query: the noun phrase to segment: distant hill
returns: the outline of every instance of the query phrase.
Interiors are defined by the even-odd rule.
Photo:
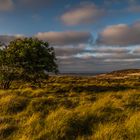
[[[131,74],[135,74],[139,73],[140,75],[140,69],[125,69],[121,70],[118,70],[110,72],[63,72],[58,75],[63,76],[98,76],[96,77],[101,76],[105,75],[108,76],[113,75],[111,76],[115,75],[113,76],[119,76]]]
[[[95,76],[101,74],[103,74],[103,72],[78,72],[80,73],[76,72],[68,72],[70,73],[67,72],[65,73],[61,73],[58,75],[62,76],[60,75],[64,76],[62,75],[67,76]]]
[[[119,70],[110,72],[109,73],[101,74],[98,76],[96,77],[105,78],[111,78],[116,79],[127,78],[131,78],[136,77],[134,76],[140,77],[140,69],[127,69],[123,70]]]
[[[109,74],[125,74],[136,73],[140,73],[140,69],[127,69],[123,70],[119,70],[110,72]]]

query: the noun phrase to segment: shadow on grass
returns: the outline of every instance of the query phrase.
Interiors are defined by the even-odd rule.
[[[47,92],[50,93],[65,93],[74,92],[79,93],[84,92],[89,93],[93,92],[95,93],[110,92],[124,91],[127,90],[134,89],[134,88],[121,85],[110,86],[94,85],[85,85],[87,86],[83,85],[68,85],[64,86],[55,86],[51,87],[53,86],[48,87],[48,88]]]
[[[93,85],[91,86],[77,86],[73,87],[72,91],[77,92],[98,92],[96,93],[101,92],[110,92],[113,91],[111,92],[116,91],[122,91],[130,89],[131,89],[133,88],[117,85],[119,86],[99,86]]]

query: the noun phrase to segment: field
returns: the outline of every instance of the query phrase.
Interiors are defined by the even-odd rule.
[[[47,80],[42,83],[41,88],[30,86],[30,83],[24,83],[21,81],[15,81],[12,85],[11,89],[7,90],[0,90],[0,140],[140,140],[140,70],[130,70],[124,71],[114,72],[93,77],[65,76],[52,76]]]

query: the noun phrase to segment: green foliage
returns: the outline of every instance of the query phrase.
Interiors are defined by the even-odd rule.
[[[26,81],[31,81],[38,84],[40,79],[48,78],[48,74],[47,76],[46,72],[52,72],[57,73],[58,71],[54,50],[52,47],[51,48],[47,42],[44,42],[37,39],[29,38],[25,38],[23,39],[17,39],[13,41],[12,41],[6,46],[2,46],[0,50],[0,79],[2,87],[3,88],[9,88],[10,85],[13,80],[22,79]]]

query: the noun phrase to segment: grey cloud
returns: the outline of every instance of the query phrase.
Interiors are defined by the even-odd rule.
[[[64,24],[72,26],[71,25],[85,24],[92,23],[94,23],[95,22],[105,15],[106,11],[103,9],[96,6],[95,4],[91,3],[86,3],[88,4],[80,5],[80,6],[70,10],[66,12],[62,15],[60,19],[61,19]]]
[[[93,56],[97,58],[104,59],[102,60],[111,59],[109,60],[119,59],[123,60],[124,59],[140,59],[140,55],[139,53],[135,53],[131,51],[133,50],[122,49],[124,50],[114,49],[113,51],[113,48],[110,52],[110,49],[107,48],[106,50],[104,47],[104,50],[98,50],[97,48],[97,52],[95,49],[95,51],[91,51],[87,52],[86,51],[81,54],[80,56],[82,57],[89,56],[87,57]]]
[[[139,68],[140,66],[139,64],[140,60],[140,54],[138,54],[132,53],[132,50],[130,50],[127,48],[112,48],[104,47],[94,48],[88,51],[85,48],[87,47],[79,48],[78,48],[75,50],[71,48],[68,48],[68,46],[64,46],[66,47],[62,49],[61,47],[59,48],[58,46],[57,50],[59,53],[58,61],[59,67],[61,72],[97,72],[110,71],[120,69],[135,68]],[[59,50],[60,48],[60,51],[58,51]],[[79,54],[81,55],[78,55]]]
[[[65,42],[63,46],[54,46],[56,54],[57,60],[58,58],[58,63],[60,70],[60,72],[85,72],[97,72],[110,71],[118,69],[133,68],[140,68],[140,53],[137,53],[140,51],[138,45],[137,48],[133,51],[127,48],[113,47],[115,48],[107,47],[96,47],[98,46],[91,48],[88,52],[86,44],[81,44],[78,42],[80,44],[72,45],[74,44],[70,45],[67,41],[67,43]],[[4,42],[8,42],[19,37],[21,37],[21,35],[5,36],[0,35],[0,41]]]
[[[71,48],[67,51],[70,51],[74,49],[75,48],[77,48],[73,46],[77,46],[78,50],[83,47],[84,47],[84,44],[87,44],[92,42],[93,38],[91,34],[92,33],[86,32],[80,32],[69,31],[65,32],[49,32],[39,33],[33,36],[34,37],[44,41],[48,41],[50,44],[55,46],[57,50],[58,45],[59,46],[64,47],[63,49],[64,51],[65,45],[67,48]],[[9,42],[17,38],[26,37],[23,35],[18,34],[16,35],[0,35],[0,41],[3,42]]]
[[[92,47],[91,49],[87,50],[87,52],[91,52],[103,54],[107,53],[105,54],[109,54],[112,53],[110,54],[120,53],[118,54],[123,53],[128,53],[131,51],[129,49],[125,48],[116,47],[112,48],[113,47],[109,47],[103,46],[105,47],[93,47],[95,48]]]
[[[87,59],[81,58],[68,58],[66,59],[59,59],[59,61],[60,71],[65,72],[73,72],[71,71],[76,72],[80,72],[91,71],[97,71],[97,69],[95,70],[95,66],[97,66],[96,64],[100,65],[99,64],[98,60],[96,60],[92,58],[85,58]]]
[[[98,39],[97,40],[97,44],[107,45],[114,46],[114,45],[117,46],[127,46],[140,44],[140,38],[139,40],[140,32],[140,22],[137,22],[133,24],[129,26],[130,25],[122,24],[114,25],[106,27],[99,35]]]
[[[122,53],[118,54],[114,54],[100,55],[96,57],[99,58],[103,58],[104,60],[106,59],[115,60],[113,59],[118,59],[123,61],[123,59],[140,59],[140,54],[126,53]]]
[[[136,54],[140,54],[140,45],[139,48],[135,48],[133,51],[134,55],[136,52]]]
[[[16,35],[0,35],[0,42],[4,43],[8,43],[13,40],[19,38],[23,38],[23,35],[18,34]]]
[[[55,51],[57,57],[70,56],[76,55],[78,53],[82,53],[86,50],[84,50],[86,46],[87,45],[81,44],[80,45],[74,46],[68,46],[58,47],[54,47]]]
[[[130,52],[130,50],[125,48],[119,48],[121,47],[116,48],[106,47],[91,47],[91,48],[87,50],[86,44],[79,44],[81,45],[73,46],[67,46],[59,47],[55,47],[56,56],[59,58],[73,57],[78,56],[76,55],[83,57],[81,58],[86,58],[95,56],[99,58],[99,57],[103,58],[102,57],[104,58],[104,56],[111,56],[112,58],[113,54],[115,56],[119,56],[121,53],[121,55],[125,54],[129,54]]]
[[[67,31],[65,32],[47,32],[41,33],[41,32],[35,35],[36,38],[46,41],[48,41],[50,44],[58,46],[67,45],[74,45],[86,43],[90,43],[91,42],[93,38],[91,34],[92,33],[86,32],[79,32],[71,31]]]
[[[103,72],[117,70],[122,69],[135,68],[139,68],[140,66],[140,60],[138,61],[130,61],[132,60],[126,61],[121,61],[121,59],[114,61],[105,61],[105,60],[94,57],[89,57],[85,59],[83,58],[74,58],[60,59],[59,61],[60,71],[63,72]]]

